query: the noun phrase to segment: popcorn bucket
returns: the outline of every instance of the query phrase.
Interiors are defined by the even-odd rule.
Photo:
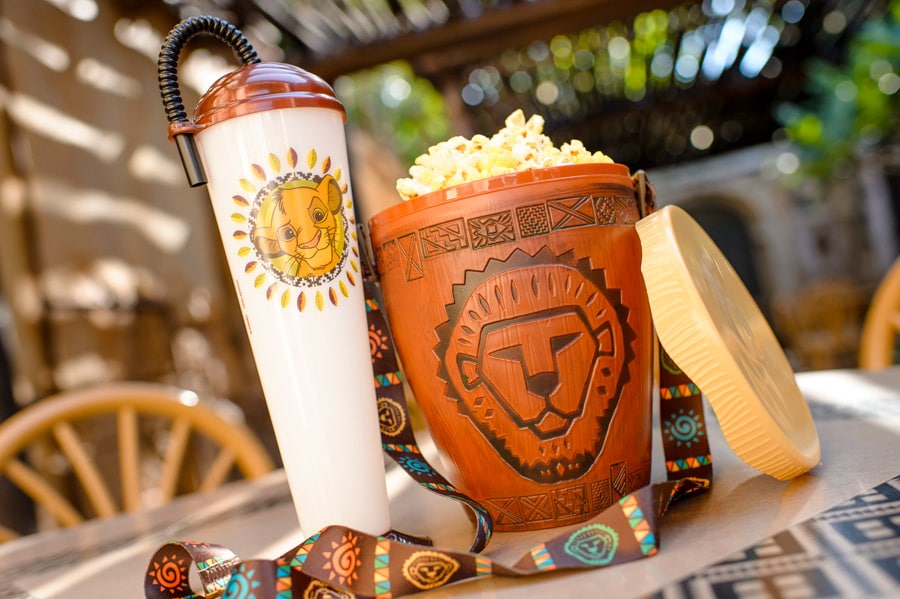
[[[207,183],[210,197],[300,524],[308,535],[330,524],[342,524],[377,536],[390,530],[389,513],[365,308],[364,293],[343,124],[347,115],[330,87],[318,77],[289,64],[261,63],[247,41],[236,28],[214,17],[197,17],[183,21],[168,35],[160,55],[160,87],[170,124],[168,133],[178,145],[191,186]],[[187,119],[179,93],[176,71],[179,53],[186,41],[198,33],[208,33],[230,44],[245,65],[217,80],[198,102],[193,123]]]
[[[653,332],[647,296],[641,273],[641,246],[634,227],[643,212],[643,195],[625,166],[618,164],[577,164],[536,169],[493,177],[422,195],[379,212],[370,219],[370,235],[382,287],[386,312],[405,373],[448,468],[448,478],[491,512],[497,531],[520,531],[560,526],[586,520],[629,492],[650,483]]]

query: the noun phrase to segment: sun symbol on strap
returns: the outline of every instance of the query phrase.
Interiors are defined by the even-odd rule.
[[[373,363],[384,356],[383,352],[388,349],[387,341],[387,337],[381,328],[376,328],[375,324],[371,324],[369,328],[369,345]]]
[[[241,564],[235,571],[228,585],[228,590],[225,599],[239,598],[253,599],[257,598],[256,591],[262,584],[256,577],[256,569],[248,568],[246,564]]]
[[[686,412],[682,407],[676,413],[663,421],[663,433],[670,442],[675,442],[678,447],[684,446],[689,448],[695,443],[699,442],[698,437],[704,436],[702,419],[700,414],[695,413],[694,409],[690,409]]]
[[[245,260],[243,272],[252,278],[254,288],[264,289],[267,299],[276,301],[285,309],[293,303],[300,312],[313,305],[322,312],[328,303],[336,306],[342,297],[348,297],[361,276],[357,235],[348,183],[342,181],[343,174],[340,168],[333,169],[330,155],[320,161],[315,149],[308,150],[305,171],[298,164],[298,152],[291,146],[282,157],[270,152],[264,166],[251,162],[248,176],[237,181],[241,192],[232,195],[233,211],[229,218],[238,228],[233,231],[233,238],[242,244],[237,251],[238,258]]]
[[[348,531],[347,536],[342,536],[341,543],[332,541],[332,551],[323,552],[324,557],[329,560],[322,566],[324,570],[329,570],[329,580],[336,580],[343,585],[358,579],[357,569],[363,564],[359,558],[361,549],[358,545],[359,537]]]
[[[398,463],[406,470],[411,473],[430,477],[435,475],[436,473],[427,463],[412,456],[403,456],[398,459]]]
[[[174,553],[172,554],[163,556],[159,562],[154,562],[152,571],[149,574],[153,585],[157,586],[162,590],[173,596],[181,596],[177,593],[182,593],[189,590],[189,575],[186,563],[186,559]]]

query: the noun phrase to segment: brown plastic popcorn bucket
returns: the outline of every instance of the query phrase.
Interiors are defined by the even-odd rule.
[[[634,226],[643,213],[643,194],[624,164],[578,164],[530,170],[477,181],[424,195],[380,211],[370,221],[370,234],[387,313],[403,368],[447,467],[447,478],[489,509],[498,531],[530,530],[571,524],[587,519],[650,480],[653,330],[641,269],[641,246]]]

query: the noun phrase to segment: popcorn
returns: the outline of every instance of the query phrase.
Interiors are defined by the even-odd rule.
[[[580,140],[573,140],[556,149],[550,138],[543,134],[544,119],[538,115],[534,115],[526,121],[523,111],[518,108],[506,118],[505,127],[489,138],[478,133],[470,139],[456,136],[432,146],[427,153],[419,156],[409,170],[410,177],[398,179],[396,186],[397,191],[404,200],[463,183],[518,171],[568,164],[591,163],[612,163],[612,159],[601,152],[589,152]]]

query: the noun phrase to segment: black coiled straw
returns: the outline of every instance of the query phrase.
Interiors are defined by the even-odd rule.
[[[210,16],[199,16],[185,19],[172,29],[163,42],[158,61],[158,81],[165,112],[170,125],[190,125],[181,96],[177,73],[179,58],[182,49],[191,38],[200,33],[208,34],[230,45],[237,56],[244,65],[257,64],[260,60],[252,46],[240,30],[222,19]],[[190,187],[204,186],[207,181],[205,172],[191,131],[178,132],[176,126],[173,138],[177,146]]]

